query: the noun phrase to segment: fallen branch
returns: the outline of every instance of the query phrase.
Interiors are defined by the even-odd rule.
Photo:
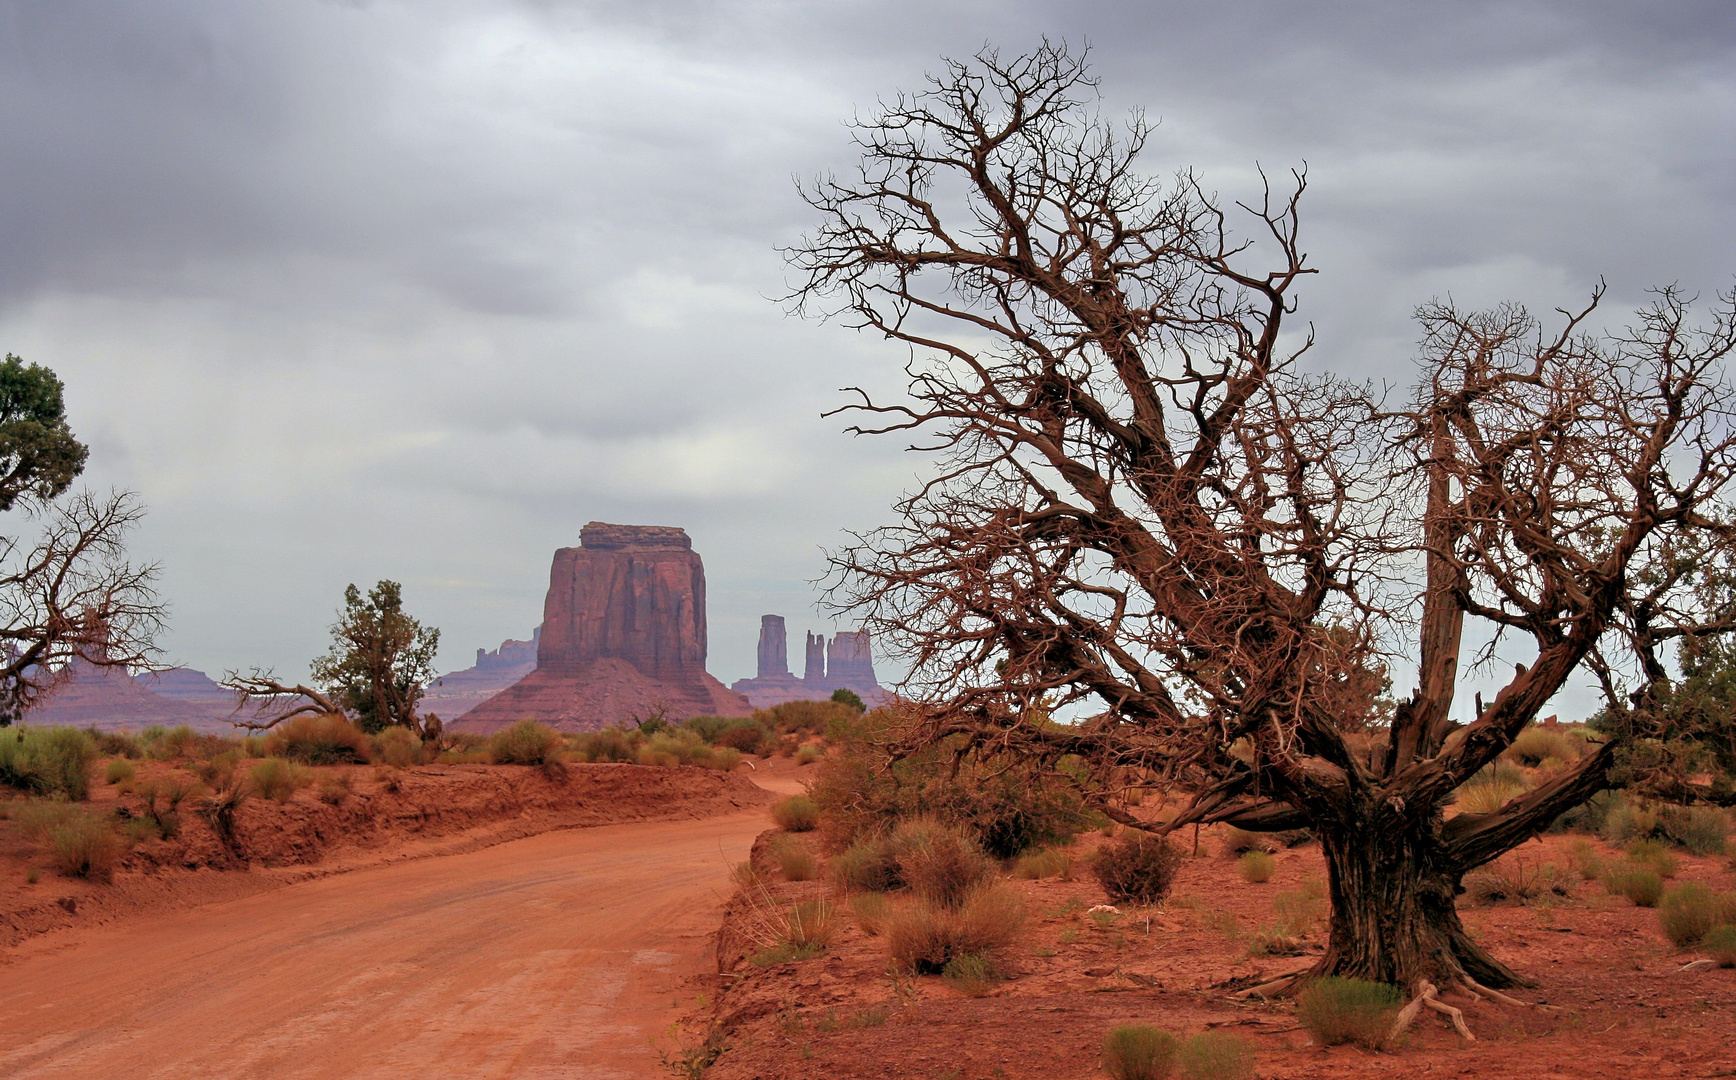
[[[1386,1040],[1390,1043],[1405,1031],[1424,1007],[1448,1016],[1458,1034],[1467,1042],[1474,1042],[1475,1038],[1465,1023],[1462,1012],[1458,1009],[1439,1000],[1437,988],[1426,980],[1418,983],[1416,996],[1400,1011]]]

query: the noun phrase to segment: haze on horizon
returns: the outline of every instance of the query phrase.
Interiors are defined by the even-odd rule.
[[[1315,366],[1408,386],[1415,305],[1449,292],[1463,304],[1519,300],[1539,312],[1583,302],[1602,275],[1612,322],[1668,282],[1705,295],[1730,287],[1736,263],[1736,8],[1708,0],[1655,7],[1612,3],[1313,4],[1053,3],[574,3],[497,0],[272,4],[0,1],[0,347],[62,375],[73,429],[92,446],[87,484],[137,489],[152,510],[133,552],[162,562],[169,659],[211,671],[260,664],[296,677],[323,647],[345,583],[399,579],[410,611],[441,630],[445,670],[537,623],[551,555],[591,520],[684,526],[707,563],[711,672],[727,682],[752,674],[759,615],[786,614],[792,638],[822,626],[810,584],[845,529],[875,526],[922,465],[895,439],[851,439],[826,411],[849,383],[894,387],[902,353],[882,341],[790,317],[778,303],[787,275],[777,250],[813,223],[792,178],[853,165],[843,121],[984,42],[1023,52],[1044,36],[1090,44],[1110,115],[1138,106],[1163,122],[1146,162],[1159,175],[1190,164],[1226,196],[1253,195],[1256,163],[1278,172],[1307,163],[1304,242],[1320,274],[1301,293],[1319,335]]]

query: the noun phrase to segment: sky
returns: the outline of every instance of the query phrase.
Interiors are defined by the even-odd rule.
[[[295,677],[322,651],[345,584],[400,580],[410,612],[442,630],[440,666],[449,670],[539,622],[551,555],[591,520],[684,526],[708,570],[711,671],[726,681],[752,675],[760,614],[786,614],[791,632],[835,627],[815,610],[825,550],[880,522],[927,466],[895,439],[845,436],[839,386],[893,386],[905,354],[888,343],[793,315],[778,301],[792,279],[778,251],[816,223],[794,181],[853,164],[845,121],[987,43],[1016,54],[1048,37],[1090,47],[1108,113],[1140,108],[1161,123],[1147,158],[1157,175],[1191,164],[1226,199],[1252,195],[1257,170],[1309,169],[1302,242],[1319,273],[1300,293],[1320,338],[1314,365],[1353,377],[1410,382],[1416,305],[1446,295],[1471,306],[1514,299],[1542,312],[1583,302],[1601,276],[1614,318],[1665,283],[1710,296],[1736,272],[1736,7],[1724,2],[1392,3],[684,2],[0,0],[0,348],[60,373],[74,430],[90,444],[89,486],[136,490],[151,510],[131,550],[161,564],[166,659],[212,671],[261,665]]]

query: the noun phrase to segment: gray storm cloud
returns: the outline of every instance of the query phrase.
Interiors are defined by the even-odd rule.
[[[1707,293],[1730,284],[1736,207],[1736,12],[1726,4],[1452,4],[379,3],[13,2],[0,2],[0,344],[65,377],[75,429],[93,444],[92,484],[135,487],[153,509],[137,549],[161,562],[174,616],[170,656],[209,669],[269,663],[292,674],[317,652],[345,582],[402,579],[411,608],[442,628],[447,666],[537,622],[549,555],[591,518],[686,525],[708,562],[714,672],[728,679],[751,673],[758,615],[773,610],[818,627],[809,584],[844,528],[875,525],[921,465],[894,440],[851,439],[821,414],[847,383],[895,386],[899,353],[843,330],[789,317],[778,250],[810,223],[791,178],[850,166],[845,119],[987,40],[1016,51],[1046,35],[1092,45],[1109,113],[1139,106],[1163,122],[1149,164],[1159,174],[1190,164],[1226,196],[1254,194],[1257,163],[1278,175],[1306,161],[1305,238],[1320,275],[1303,296],[1321,339],[1316,363],[1353,376],[1407,382],[1414,305],[1447,292],[1466,303],[1576,304],[1606,275],[1615,313],[1668,281]]]

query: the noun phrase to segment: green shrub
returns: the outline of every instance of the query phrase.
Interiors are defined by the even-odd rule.
[[[956,908],[918,898],[895,909],[886,921],[885,935],[891,958],[906,970],[937,975],[954,957],[974,953],[998,956],[1023,931],[1024,905],[1017,895],[1000,883],[990,882],[977,887]]]
[[[1664,843],[1654,840],[1636,840],[1627,847],[1627,855],[1630,862],[1654,871],[1662,878],[1667,879],[1675,877],[1679,871],[1679,861]]]
[[[828,874],[837,888],[846,892],[858,891],[883,892],[898,888],[903,884],[898,872],[898,863],[889,841],[883,837],[863,837],[829,859],[827,864]]]
[[[1608,842],[1619,845],[1652,837],[1657,830],[1658,816],[1655,811],[1644,805],[1625,798],[1611,802],[1608,808],[1598,834]]]
[[[1270,879],[1276,868],[1276,861],[1271,854],[1258,850],[1246,852],[1237,862],[1237,872],[1245,883],[1264,883]]]
[[[941,972],[942,977],[947,983],[967,996],[976,997],[981,996],[1001,981],[1000,968],[993,956],[987,953],[971,952],[955,956],[944,965]]]
[[[288,803],[294,796],[296,791],[312,782],[311,772],[304,766],[281,758],[270,757],[260,760],[248,774],[247,781],[252,792],[260,797]]]
[[[68,727],[22,726],[0,730],[0,784],[41,795],[59,795],[75,801],[87,799],[89,791],[89,774],[98,754],[93,742],[84,732]]]
[[[290,719],[275,728],[266,736],[265,749],[268,756],[276,756],[318,765],[345,763],[367,763],[372,758],[372,747],[368,736],[342,716],[304,714]]]
[[[426,749],[421,740],[405,727],[392,725],[370,736],[372,755],[376,761],[394,768],[407,768],[420,763],[425,759]]]
[[[1721,808],[1707,806],[1688,807],[1667,806],[1658,810],[1658,829],[1665,838],[1696,856],[1725,854],[1729,830],[1729,819]]]
[[[496,764],[543,765],[558,760],[564,744],[559,732],[532,719],[522,719],[490,736],[487,743],[487,753],[490,761]]]
[[[1704,936],[1700,947],[1722,968],[1736,968],[1736,925],[1721,925],[1715,927]]]
[[[901,823],[891,834],[889,842],[902,882],[925,900],[945,906],[956,906],[978,885],[994,875],[995,866],[978,844],[957,827],[929,818],[919,818]]]
[[[171,760],[195,756],[200,748],[200,736],[189,725],[179,725],[172,729],[165,730],[159,727],[147,728],[143,736],[147,749],[151,756],[160,760]]]
[[[117,758],[109,762],[105,771],[105,780],[112,785],[133,780],[136,775],[136,770],[132,763],[124,758]]]
[[[640,744],[644,740],[637,731],[618,728],[606,728],[599,731],[579,734],[572,739],[573,752],[581,760],[587,762],[609,762],[632,763],[637,760]]]
[[[248,735],[241,740],[241,751],[245,757],[255,759],[267,756],[265,736],[256,735]]]
[[[1719,899],[1710,888],[1702,884],[1690,882],[1679,885],[1664,894],[1657,907],[1660,924],[1666,938],[1679,948],[1685,948],[1698,942],[1719,923],[1721,913]]]
[[[698,716],[682,722],[681,726],[695,732],[706,742],[716,746],[731,748],[744,753],[762,753],[770,738],[770,731],[764,723],[751,717],[732,717]]]
[[[866,712],[865,704],[859,695],[847,688],[841,688],[834,691],[829,700],[834,703],[843,705],[858,713]]]
[[[814,830],[819,822],[819,810],[813,800],[805,795],[791,795],[774,803],[771,809],[771,815],[780,828],[790,832],[806,832]]]
[[[1172,1072],[1179,1047],[1177,1039],[1167,1031],[1146,1024],[1130,1024],[1113,1028],[1104,1039],[1101,1056],[1102,1068],[1114,1080],[1166,1080]]]
[[[690,765],[729,771],[738,764],[741,756],[740,751],[726,747],[714,747],[703,739],[698,732],[679,727],[658,731],[640,744],[636,760],[643,765],[663,766]]]
[[[89,809],[68,803],[55,801],[31,803],[20,809],[17,816],[24,833],[43,847],[56,868],[66,876],[107,880],[112,874],[113,868],[125,851],[125,844],[107,817]]]
[[[842,731],[857,720],[860,711],[834,701],[820,701],[804,700],[783,703],[766,710],[757,710],[752,717],[772,732],[783,734],[828,735]]]
[[[1661,898],[1663,891],[1663,880],[1654,870],[1631,866],[1608,871],[1603,882],[1610,893],[1623,896],[1639,907],[1655,907]]]
[[[1165,839],[1159,839],[1144,833],[1130,830],[1119,839],[1105,844],[1100,848],[1094,866],[1095,875],[1111,899],[1142,904],[1158,903],[1167,897],[1176,873],[1184,858],[1182,851]]]
[[[1184,1080],[1253,1080],[1255,1051],[1251,1042],[1240,1036],[1225,1032],[1208,1031],[1189,1037],[1180,1047],[1176,1057]]]
[[[818,863],[812,851],[803,843],[786,834],[773,838],[768,850],[772,858],[778,863],[780,874],[788,881],[811,881],[818,876]]]
[[[824,751],[822,746],[816,743],[809,743],[800,746],[795,755],[795,759],[798,766],[804,766],[811,765],[821,760],[824,756]]]
[[[1385,1041],[1403,1004],[1403,997],[1398,989],[1388,984],[1348,978],[1326,977],[1312,981],[1298,996],[1297,1021],[1320,1046],[1329,1046],[1350,1042],[1368,1049],[1379,1049]]]
[[[1016,861],[1013,868],[1013,876],[1025,880],[1033,880],[1056,877],[1071,880],[1074,862],[1072,854],[1062,849],[1048,848],[1040,851],[1021,856]]]

